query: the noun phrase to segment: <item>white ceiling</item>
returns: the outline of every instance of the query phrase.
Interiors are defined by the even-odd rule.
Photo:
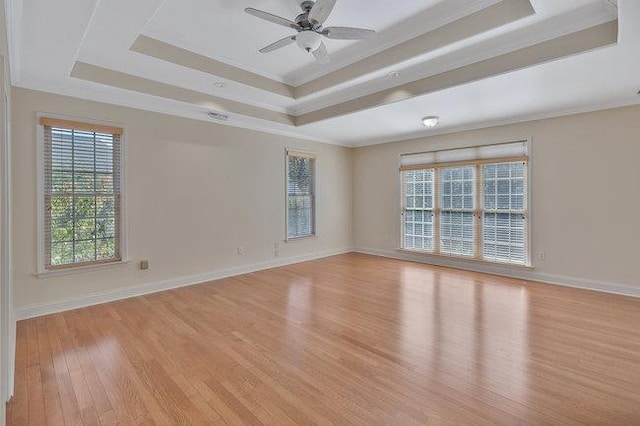
[[[294,45],[285,48],[268,55],[258,53],[259,49],[289,35],[295,35],[294,30],[269,23],[243,13],[246,7],[253,7],[292,20],[302,12],[298,0],[217,0],[166,0],[141,32],[146,35],[286,83],[298,84],[306,78],[299,73],[303,67],[315,64],[312,55],[303,53]],[[416,14],[420,14],[443,0],[401,0],[402,7],[390,7],[389,0],[371,0],[363,1],[343,0],[338,3],[324,26],[348,26],[373,29],[380,33]],[[358,43],[353,41],[326,40],[330,52],[334,54]],[[377,42],[360,43],[359,49],[374,51]]]
[[[317,78],[493,4],[499,0],[340,0],[327,24],[372,28],[380,32],[375,39],[359,42],[327,41],[332,58],[330,65],[318,68],[309,56],[293,45],[266,56],[256,50],[290,33],[287,29],[244,14],[244,7],[254,7],[292,19],[298,12],[298,0],[52,0],[8,0],[8,20],[13,84],[25,87],[204,120],[207,112],[202,106],[69,77],[76,60],[185,89],[295,115],[302,114],[495,56],[619,18],[620,32],[618,44],[380,106],[298,127],[231,113],[226,124],[351,146],[358,146],[395,140],[640,102],[637,92],[640,84],[636,70],[640,68],[640,53],[636,45],[640,37],[640,0],[619,0],[618,11],[609,0],[532,0],[534,15],[404,61],[297,100],[128,50],[139,35],[145,35],[199,54],[295,86]],[[440,114],[442,122],[434,131],[421,127],[420,116]],[[401,71],[400,78],[388,77],[389,70]],[[213,84],[221,80],[228,84],[223,90]]]

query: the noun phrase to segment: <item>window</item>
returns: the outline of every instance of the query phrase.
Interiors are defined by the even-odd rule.
[[[407,155],[401,156],[402,206],[402,248],[440,255],[454,256],[492,262],[526,265],[530,264],[528,247],[527,142],[505,144]]]
[[[286,159],[287,191],[287,239],[291,239],[315,236],[315,155],[307,153],[288,151]]]
[[[405,177],[406,199],[404,231],[405,238],[404,239],[406,248],[430,251],[434,250],[434,170],[412,170],[406,172]]]
[[[527,254],[525,237],[527,233],[526,216],[526,197],[525,188],[526,162],[509,162],[483,165],[484,188],[482,217],[483,235],[483,257],[488,260],[512,263],[526,263]]]
[[[44,172],[42,213],[43,217],[42,231],[43,259],[42,263],[45,270],[59,269],[118,261],[122,260],[121,234],[122,214],[121,183],[121,141],[122,129],[47,118],[41,118],[44,134]]]
[[[474,218],[474,194],[475,168],[470,166],[463,167],[445,168],[439,169],[440,183],[440,252],[444,254],[467,256],[473,256],[475,241]]]

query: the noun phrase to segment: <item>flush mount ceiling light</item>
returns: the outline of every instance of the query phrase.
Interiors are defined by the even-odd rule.
[[[215,86],[216,87],[221,89],[226,87],[226,84],[222,82],[218,82],[214,84]]]
[[[400,76],[400,72],[398,71],[392,71],[388,73],[388,76],[394,78],[396,78]]]
[[[437,126],[439,122],[439,117],[437,116],[427,116],[422,118],[422,122],[425,127],[428,128],[433,128]]]

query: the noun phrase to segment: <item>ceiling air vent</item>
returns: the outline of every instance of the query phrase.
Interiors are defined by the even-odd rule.
[[[211,111],[212,112],[208,112],[207,114],[209,118],[221,121],[227,121],[229,118],[229,116],[225,114]]]

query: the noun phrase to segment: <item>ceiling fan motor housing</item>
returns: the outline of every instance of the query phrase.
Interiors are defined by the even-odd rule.
[[[310,12],[313,7],[315,4],[315,2],[310,0],[304,0],[300,5],[300,6],[306,13]]]
[[[308,30],[312,29],[312,26],[308,19],[308,13],[305,13],[298,15],[295,20],[296,24],[298,24],[298,26],[304,30]]]
[[[374,34],[374,30],[346,27],[335,27],[323,28],[324,23],[329,17],[333,10],[337,0],[298,0],[303,13],[299,14],[294,21],[260,10],[249,7],[245,9],[245,12],[258,18],[295,30],[298,34],[285,37],[259,50],[260,53],[269,53],[294,43],[307,52],[312,53],[318,63],[325,64],[329,62],[329,54],[326,46],[323,41],[323,37],[339,40],[359,40],[369,38]]]
[[[322,26],[314,26],[309,20],[309,14],[315,5],[315,1],[305,0],[300,5],[304,13],[297,16],[295,20],[298,25],[304,30],[312,29],[316,30]]]

